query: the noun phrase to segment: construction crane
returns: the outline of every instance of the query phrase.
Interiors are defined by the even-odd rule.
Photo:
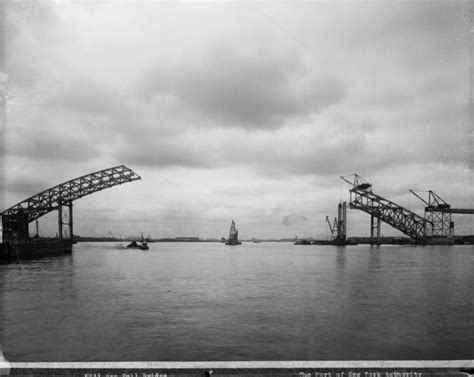
[[[428,201],[414,191],[410,189],[410,193],[414,195],[426,205],[425,210],[425,217],[429,222],[427,230],[427,236],[432,237],[454,237],[454,224],[451,220],[451,213],[446,210],[450,209],[450,205],[447,203],[438,195],[431,190],[427,191],[428,195]]]
[[[348,183],[353,186],[354,189],[367,190],[371,190],[372,185],[362,177],[356,173],[349,175],[345,176],[341,176],[340,178],[347,183]],[[352,181],[351,181],[347,179],[349,177],[353,177]]]
[[[338,204],[338,214],[337,219],[335,216],[333,223],[331,223],[328,216],[326,216],[326,220],[329,226],[330,231],[332,240],[341,241],[341,242],[346,240],[347,215],[346,210],[347,204],[348,203],[344,202]]]
[[[426,205],[425,210],[425,217],[429,222],[430,226],[427,233],[431,237],[454,237],[454,224],[451,215],[453,214],[474,214],[474,209],[454,208],[433,191],[432,190],[424,191],[417,191],[428,193],[428,198],[426,199],[421,196],[414,191],[410,189],[410,193],[414,195]]]
[[[328,224],[331,235],[331,240],[333,240],[336,238],[338,231],[338,222],[336,217],[335,216],[332,225],[329,219],[329,216],[326,216],[326,221]]]

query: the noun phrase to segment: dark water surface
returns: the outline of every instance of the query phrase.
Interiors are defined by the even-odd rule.
[[[369,247],[295,246],[289,243],[245,243],[234,248],[217,243],[151,243],[148,251],[124,249],[119,243],[82,243],[75,245],[71,255],[0,265],[0,342],[9,361],[102,361],[133,360],[138,361],[231,360],[418,359],[473,359],[473,337],[474,319],[472,290],[474,286],[473,246],[439,246],[431,247],[395,246]]]

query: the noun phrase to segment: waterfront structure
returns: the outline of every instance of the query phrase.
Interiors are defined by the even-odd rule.
[[[331,241],[314,241],[313,244],[343,245],[352,244],[357,244],[353,242],[348,242],[346,238],[347,236],[347,202],[339,202],[338,207],[338,213],[332,224],[331,223],[328,216],[326,216],[326,221],[328,224],[331,234]]]

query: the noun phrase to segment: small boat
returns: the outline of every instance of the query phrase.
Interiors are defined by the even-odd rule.
[[[144,250],[148,250],[149,248],[147,242],[143,242],[139,243],[136,241],[132,241],[128,246],[127,244],[127,248],[138,249]]]
[[[148,250],[149,248],[147,242],[145,242],[143,236],[143,232],[141,235],[141,240],[139,244],[137,241],[132,241],[128,246],[127,244],[127,248],[134,248],[144,250]]]
[[[241,245],[241,243],[242,242],[238,241],[238,230],[236,229],[234,220],[232,220],[229,236],[229,239],[224,243],[227,245]]]
[[[257,239],[253,238],[252,237],[252,242],[255,243],[260,243],[261,241]]]

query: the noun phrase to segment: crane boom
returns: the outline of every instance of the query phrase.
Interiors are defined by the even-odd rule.
[[[357,189],[366,190],[371,188],[372,186],[369,182],[362,177],[356,173],[353,174],[345,176],[340,176],[341,179],[347,183],[348,183],[353,186],[353,189]],[[349,177],[353,177],[353,180],[351,181],[347,179]]]
[[[430,208],[426,208],[426,211],[429,212],[439,212],[455,214],[474,214],[474,209],[456,208],[440,208],[434,209]]]
[[[334,234],[337,230],[337,220],[335,217],[332,225],[331,223],[328,216],[326,216],[326,220],[328,224],[331,233],[331,237],[334,238]]]
[[[411,189],[409,191],[417,197],[424,203],[428,206],[425,209],[426,212],[439,212],[443,213],[466,214],[474,214],[474,209],[458,208],[451,208],[450,204],[449,204],[433,191],[431,190],[423,192],[428,192],[428,201],[423,198]]]
[[[410,189],[409,192],[416,196],[419,199],[428,206],[429,206],[429,203],[424,199],[420,196],[414,191]]]

